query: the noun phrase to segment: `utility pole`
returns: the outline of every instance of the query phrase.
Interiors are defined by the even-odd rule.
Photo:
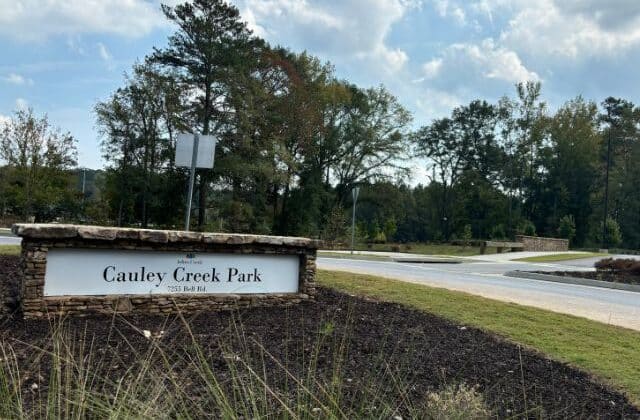
[[[199,135],[196,130],[194,130],[193,143],[193,147],[191,163],[188,194],[187,200],[185,220],[185,231],[189,231],[190,225],[191,208],[192,204],[193,193],[197,161],[198,155]]]
[[[352,219],[351,252],[352,255],[354,253],[355,233],[355,216],[356,204],[359,193],[359,187],[354,187],[352,191],[353,202]]]
[[[86,168],[83,168],[82,171],[82,193],[83,199],[84,201],[85,192],[86,174]]]
[[[608,117],[610,126],[609,125],[608,142],[607,147],[606,170],[605,190],[604,205],[603,221],[602,244],[602,249],[607,249],[608,244],[607,241],[607,229],[608,207],[609,180],[610,155],[611,151],[611,142],[612,138],[613,122],[611,118],[611,112],[608,108],[607,113]]]

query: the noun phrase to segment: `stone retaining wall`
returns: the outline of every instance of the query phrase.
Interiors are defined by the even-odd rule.
[[[13,227],[13,232],[23,238],[21,259],[22,271],[20,304],[24,316],[28,318],[64,315],[84,315],[92,313],[126,313],[130,312],[159,313],[172,313],[184,311],[216,310],[250,306],[290,305],[314,298],[315,292],[316,252],[320,242],[304,238],[153,230],[97,227],[93,226],[20,224]],[[300,260],[298,293],[274,294],[175,294],[72,296],[44,296],[45,271],[48,251],[55,248],[112,249],[170,251],[177,252],[297,255]]]
[[[554,252],[569,251],[569,241],[566,239],[539,237],[516,235],[515,240],[524,244],[524,251]]]

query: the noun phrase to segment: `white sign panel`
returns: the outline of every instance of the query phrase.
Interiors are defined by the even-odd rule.
[[[189,133],[181,133],[177,135],[176,142],[175,165],[179,167],[191,167],[194,139],[194,135]],[[208,135],[199,135],[198,153],[196,167],[209,169],[213,168],[214,162],[215,147],[216,143],[214,136]]]
[[[161,294],[228,294],[277,293],[297,293],[299,280],[299,257],[295,255],[210,254],[99,249],[49,249],[45,275],[44,296],[133,294],[138,295]]]

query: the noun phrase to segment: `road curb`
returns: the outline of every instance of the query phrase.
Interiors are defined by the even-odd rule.
[[[413,257],[393,257],[390,259],[394,262],[403,263],[414,263],[435,264],[459,264],[463,261],[452,259],[447,258]]]
[[[521,271],[515,271],[506,272],[504,276],[512,277],[546,281],[569,284],[588,286],[620,290],[636,292],[640,292],[640,285],[634,285],[630,284],[609,282],[597,280],[574,277],[569,277],[544,274]]]

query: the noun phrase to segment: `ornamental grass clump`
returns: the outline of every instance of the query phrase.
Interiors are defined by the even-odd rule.
[[[370,369],[354,375],[349,369],[353,314],[348,314],[346,320],[324,319],[317,331],[310,331],[310,341],[283,340],[284,357],[274,355],[255,335],[244,328],[239,317],[232,316],[225,331],[221,331],[219,341],[203,340],[191,328],[188,320],[180,316],[155,329],[145,329],[132,324],[125,318],[113,318],[107,337],[97,337],[65,319],[51,320],[49,336],[37,343],[0,341],[0,418],[24,419],[37,418],[60,419],[108,418],[115,419],[146,418],[153,419],[186,418],[284,418],[299,419],[322,418],[342,419],[359,418],[460,418],[464,413],[480,419],[489,411],[475,388],[461,385],[454,390],[435,391],[426,398],[417,398],[410,391],[414,385],[404,375],[411,370],[408,361],[389,365],[384,350],[371,354]]]

